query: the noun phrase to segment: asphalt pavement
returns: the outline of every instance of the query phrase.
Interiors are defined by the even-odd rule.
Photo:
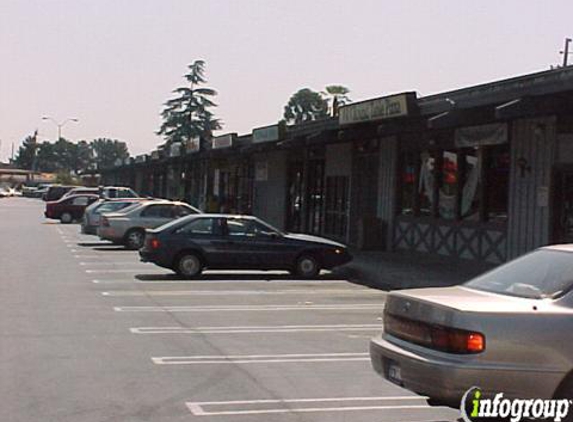
[[[77,224],[66,225],[43,219],[43,202],[34,199],[12,198],[0,200],[0,396],[0,420],[10,422],[50,421],[59,422],[133,422],[328,421],[409,422],[454,420],[460,413],[448,408],[428,406],[424,399],[385,381],[372,370],[368,354],[368,339],[380,329],[386,292],[349,282],[335,274],[325,273],[316,281],[304,281],[280,272],[207,272],[199,280],[180,280],[167,270],[139,262],[137,253],[100,241],[97,237],[81,235]]]

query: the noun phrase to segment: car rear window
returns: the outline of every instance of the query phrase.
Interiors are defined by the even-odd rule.
[[[518,297],[538,299],[559,297],[572,289],[573,285],[573,253],[555,250],[543,249],[532,252],[499,267],[466,283],[465,286],[474,289]]]

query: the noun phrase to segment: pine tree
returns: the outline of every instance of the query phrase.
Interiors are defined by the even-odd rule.
[[[198,60],[188,66],[189,72],[184,76],[189,86],[177,88],[172,92],[177,95],[165,103],[165,107],[161,114],[163,122],[157,134],[162,135],[168,145],[175,142],[180,142],[199,137],[206,141],[212,136],[212,132],[222,128],[220,120],[215,118],[210,109],[217,106],[211,99],[218,94],[214,89],[200,86],[207,82],[204,75],[205,61]]]

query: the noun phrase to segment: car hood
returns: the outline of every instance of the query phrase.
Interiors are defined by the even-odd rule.
[[[304,234],[288,233],[283,236],[287,239],[297,240],[302,241],[309,242],[326,245],[335,247],[346,248],[346,246],[340,243],[324,238],[316,236]]]

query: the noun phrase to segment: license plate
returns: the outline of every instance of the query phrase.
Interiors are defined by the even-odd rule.
[[[388,379],[392,382],[399,385],[402,385],[403,380],[402,379],[401,369],[398,363],[391,361],[388,365]]]

